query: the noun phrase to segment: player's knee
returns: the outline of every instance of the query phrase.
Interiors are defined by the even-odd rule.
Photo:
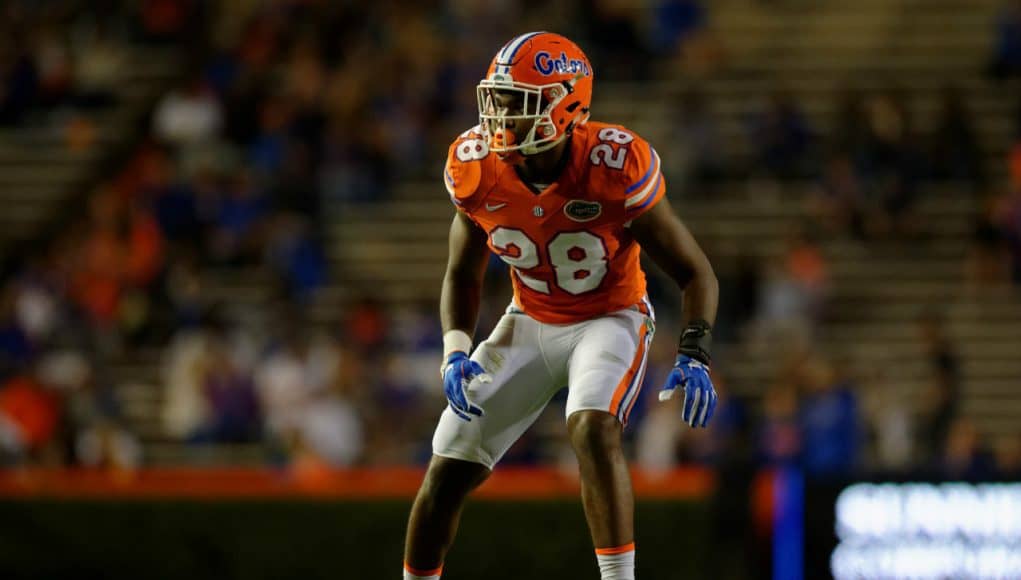
[[[488,478],[490,470],[483,465],[459,460],[440,457],[436,457],[430,465],[420,492],[421,496],[428,501],[445,503],[451,501],[458,501]]]
[[[569,416],[568,427],[572,443],[577,453],[600,453],[620,446],[621,425],[615,416],[601,411],[579,411]]]

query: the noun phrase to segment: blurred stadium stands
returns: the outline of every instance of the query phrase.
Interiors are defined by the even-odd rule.
[[[710,256],[724,288],[715,370],[725,396],[717,424],[704,435],[681,429],[674,409],[642,401],[628,434],[635,456],[643,466],[799,465],[819,474],[914,473],[980,477],[1021,473],[1021,300],[1021,149],[1018,138],[1021,16],[996,0],[727,1],[423,2],[315,2],[207,3],[185,0],[32,3],[13,0],[0,7],[0,239],[6,258],[0,298],[0,461],[6,466],[279,465],[405,465],[427,461],[432,427],[445,402],[436,377],[440,332],[436,309],[452,209],[436,177],[450,139],[475,123],[474,85],[501,39],[532,27],[557,30],[577,39],[595,61],[595,118],[627,125],[658,146],[668,172],[669,195]],[[656,272],[649,283],[661,326],[644,394],[653,396],[671,361],[679,316],[669,282]],[[507,458],[509,463],[548,464],[570,461],[556,402]],[[509,299],[505,270],[493,262],[479,334],[486,333]]]

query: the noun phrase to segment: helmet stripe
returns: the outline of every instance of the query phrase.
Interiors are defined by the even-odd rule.
[[[519,36],[506,45],[500,52],[497,57],[497,63],[498,67],[502,68],[501,73],[510,73],[510,67],[517,52],[528,39],[543,33],[542,31],[523,34]]]
[[[518,37],[516,37],[505,43],[498,53],[497,58],[497,62],[502,62],[502,57],[507,49]]]
[[[514,54],[519,48],[522,43],[529,38],[540,33],[541,32],[529,32],[514,38],[503,47],[498,55],[497,61],[501,63],[507,62],[511,62]]]

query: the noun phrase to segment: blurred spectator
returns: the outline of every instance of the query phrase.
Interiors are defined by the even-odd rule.
[[[763,393],[762,409],[763,415],[758,427],[756,456],[762,464],[775,467],[794,466],[797,462],[804,442],[798,421],[798,395],[796,387],[780,379]]]
[[[761,295],[758,300],[759,308],[754,318],[753,343],[756,348],[766,348],[778,340],[795,348],[799,345],[805,345],[816,334],[824,312],[829,288],[828,263],[815,238],[803,228],[797,231],[789,241],[785,255],[766,262],[766,272],[760,287]]]
[[[870,96],[865,103],[866,130],[860,153],[859,170],[866,181],[870,198],[879,211],[877,217],[884,218],[875,224],[877,233],[884,235],[893,234],[901,235],[914,233],[916,228],[909,211],[915,202],[917,181],[921,171],[920,151],[908,112],[909,108],[903,94],[895,90],[888,90]]]
[[[829,159],[823,169],[822,180],[809,204],[809,209],[830,232],[837,234],[850,234],[859,239],[865,239],[869,231],[868,225],[874,217],[874,211],[868,207],[865,191],[851,159],[847,153],[837,153]]]
[[[92,319],[106,325],[110,324],[115,316],[122,283],[122,248],[117,229],[117,215],[116,200],[112,192],[97,192],[90,201],[90,231],[81,251],[83,259],[80,263],[75,279],[72,283],[79,306],[91,315]]]
[[[26,364],[33,359],[36,353],[37,347],[26,329],[18,318],[15,289],[7,287],[0,294],[0,379],[8,377],[23,370]]]
[[[163,291],[168,300],[174,315],[174,325],[183,329],[195,326],[200,322],[201,318],[211,307],[205,289],[205,283],[195,257],[187,252],[172,259],[164,279],[165,285]]]
[[[215,341],[208,355],[208,363],[203,380],[203,390],[210,410],[211,420],[204,430],[202,437],[218,443],[236,443],[257,442],[261,436],[261,415],[252,377],[235,363],[231,355],[222,345]]]
[[[1006,241],[1005,233],[998,224],[999,216],[995,214],[1000,210],[1001,199],[990,197],[985,199],[980,213],[976,216],[974,228],[971,235],[971,241],[964,261],[964,277],[965,289],[968,296],[977,296],[983,289],[1000,287],[1011,281],[1012,267],[1012,255]]]
[[[804,346],[813,332],[808,305],[799,285],[786,269],[786,264],[778,258],[766,260],[758,301],[758,309],[753,320],[751,339],[752,346],[760,351],[774,344],[778,341],[798,347]]]
[[[143,201],[152,205],[163,232],[173,240],[177,240],[181,235],[178,231],[178,217],[165,218],[160,204],[162,197],[176,193],[175,187],[185,185],[176,182],[179,177],[172,155],[173,148],[158,144],[151,140],[146,140],[141,143],[132,154],[125,166],[112,181],[112,187],[124,197]],[[184,187],[184,193],[191,193]]]
[[[363,354],[369,356],[380,354],[380,350],[389,339],[390,324],[383,305],[378,299],[368,296],[364,296],[351,305],[347,311],[346,332],[354,347]]]
[[[637,432],[635,462],[645,471],[652,474],[665,472],[677,466],[679,453],[678,448],[684,425],[678,418],[681,414],[681,404],[683,397],[675,397],[667,402],[659,403],[658,399],[648,406],[648,411],[639,424]],[[642,395],[648,398],[648,392]]]
[[[867,95],[854,88],[844,88],[839,95],[837,124],[832,137],[833,148],[823,172],[822,198],[816,211],[858,238],[919,233],[910,212],[916,197],[917,183],[925,171],[925,149],[913,129],[908,104],[903,93],[893,88]],[[962,135],[971,130],[961,103],[953,103],[949,92],[930,148],[930,155],[946,155],[948,151],[961,152],[948,142],[952,135]],[[947,180],[957,175],[945,175]]]
[[[837,374],[831,363],[819,356],[809,356],[798,368],[799,379],[804,396],[799,409],[799,421],[802,433],[802,465],[808,474],[816,476],[837,476],[849,474],[860,465],[863,436],[855,385]]]
[[[915,444],[914,408],[904,390],[887,376],[883,369],[885,365],[880,364],[874,368],[866,379],[870,385],[864,393],[862,407],[864,416],[867,421],[872,446],[871,468],[881,473],[902,473],[915,466],[919,461]]]
[[[126,65],[125,56],[127,49],[106,26],[98,25],[88,35],[80,39],[75,45],[73,53],[73,67],[74,99],[76,106],[85,109],[93,109],[111,106],[117,103],[117,84],[121,78],[120,73]]]
[[[307,303],[313,298],[315,291],[325,284],[327,275],[327,263],[326,258],[319,244],[313,237],[305,221],[295,215],[280,215],[272,225],[267,246],[267,262],[284,283],[287,296],[295,303]]]
[[[783,180],[805,178],[812,173],[813,162],[811,156],[814,137],[812,129],[798,102],[793,95],[785,91],[777,91],[771,94],[761,110],[755,111],[749,116],[748,123],[749,138],[753,150],[752,169],[753,173]]]
[[[203,393],[203,374],[208,363],[207,356],[217,331],[211,327],[203,329],[184,328],[174,336],[164,353],[161,381],[165,390],[162,418],[163,428],[168,435],[179,440],[186,440],[200,437],[203,427],[211,422],[212,411],[208,400]]]
[[[39,90],[39,74],[34,61],[27,48],[18,36],[4,39],[5,46],[0,47],[0,126],[18,124],[33,105]]]
[[[298,455],[312,454],[328,465],[335,467],[351,466],[362,458],[364,442],[361,421],[356,410],[347,400],[332,393],[326,393],[309,402],[304,415],[302,427],[296,436],[300,439],[297,450]]]
[[[50,352],[39,364],[39,376],[61,394],[63,410],[63,430],[69,452],[69,463],[82,466],[117,469],[132,469],[140,466],[142,453],[140,441],[123,426],[122,406],[115,389],[106,377],[102,377],[81,351],[66,350]],[[153,388],[148,385],[129,385],[129,388]]]
[[[981,433],[973,422],[965,418],[958,418],[950,425],[945,445],[937,465],[939,476],[952,480],[982,481],[993,475],[994,465],[987,449],[984,448]]]
[[[691,183],[691,193],[696,195],[700,194],[700,187],[722,179],[727,175],[727,169],[718,124],[707,107],[704,95],[694,89],[689,89],[671,101],[672,128],[670,135],[673,141],[670,145],[670,167],[675,168],[682,180],[678,183]]]
[[[659,55],[674,61],[675,67],[689,74],[702,75],[716,68],[725,56],[719,42],[709,26],[709,15],[706,7],[708,3],[701,0],[659,0],[654,2],[650,12],[651,27],[650,48]]]
[[[60,294],[61,284],[57,275],[51,270],[52,265],[51,261],[44,251],[38,254],[30,256],[22,272],[10,281],[14,292],[13,313],[18,326],[33,345],[48,345],[55,336],[55,332],[65,321],[63,298]]]
[[[248,144],[247,156],[255,171],[265,175],[270,175],[279,170],[283,163],[289,146],[288,133],[294,118],[293,104],[286,100],[282,96],[274,95],[261,102],[259,108],[257,116],[257,132],[252,141]]]
[[[592,61],[601,63],[602,77],[622,80],[637,80],[646,78],[648,61],[647,48],[641,37],[641,15],[645,8],[644,3],[633,0],[584,0],[579,8],[588,17],[583,21],[587,26],[586,37],[594,40],[585,50]],[[613,43],[604,43],[594,39],[613,38]]]
[[[190,0],[144,0],[136,4],[142,31],[146,39],[152,42],[169,42],[177,39],[198,27],[201,31],[200,21],[197,17],[201,3]]]
[[[1015,283],[1021,283],[1021,143],[1014,145],[1009,162],[1010,190],[994,201],[991,210],[993,220],[1004,240],[1010,256],[1011,275]]]
[[[828,291],[829,281],[828,263],[816,238],[807,228],[803,227],[800,231],[797,231],[791,241],[786,258],[786,270],[799,287],[805,298],[807,308],[810,316],[815,319],[819,319],[823,310]]]
[[[311,391],[324,388],[323,384],[317,382],[310,369],[306,368],[308,349],[308,342],[294,335],[292,330],[292,335],[285,338],[285,342],[277,347],[255,369],[255,377],[261,404],[265,410],[267,426],[271,433],[281,436],[292,430],[300,428],[301,416]]]
[[[927,393],[921,398],[920,429],[921,447],[926,456],[933,457],[943,449],[953,422],[957,419],[962,395],[960,362],[959,357],[945,330],[945,323],[936,312],[926,312],[919,318],[918,327],[924,354],[932,374],[930,386]]]
[[[406,461],[417,454],[412,448],[425,440],[433,426],[426,416],[442,409],[445,401],[439,402],[439,379],[435,355],[429,359],[432,364],[419,370],[413,366],[416,360],[404,354],[386,354],[378,358],[369,370],[374,376],[375,385],[369,394],[372,412],[377,419],[369,429],[373,447],[373,460],[386,463]],[[435,385],[432,393],[428,393],[428,382]]]
[[[841,88],[836,96],[837,108],[835,127],[830,137],[832,144],[832,158],[838,158],[843,157],[849,160],[855,171],[862,162],[866,152],[868,137],[868,121],[866,111],[866,100],[861,91],[853,87],[846,86]]]
[[[101,421],[82,432],[77,439],[75,448],[77,461],[81,465],[86,467],[116,470],[134,470],[141,466],[143,455],[141,444],[131,433],[109,421]]]
[[[333,340],[322,336],[311,338],[299,336],[297,323],[290,321],[282,333],[284,340],[255,369],[255,378],[261,406],[265,411],[266,425],[269,435],[285,445],[285,451],[295,459],[308,458],[305,454],[312,454],[320,460],[333,465],[347,465],[360,458],[363,447],[361,420],[345,394],[340,391],[340,351]]]
[[[987,198],[983,203],[982,210],[976,218],[971,235],[970,245],[964,263],[964,281],[969,295],[976,296],[982,289],[998,287],[1011,279],[1011,255],[1005,242],[1005,233],[997,222],[1000,201],[996,198]]]
[[[0,464],[7,462],[18,462],[32,456],[38,456],[49,445],[55,441],[59,424],[61,411],[57,396],[43,385],[31,374],[20,374],[0,384]]]
[[[681,440],[685,435],[685,424],[677,419],[681,416],[683,397],[676,396],[662,402],[657,399],[662,385],[654,384],[661,381],[672,368],[676,355],[675,346],[666,341],[654,341],[650,350],[645,381],[653,383],[644,385],[640,393],[640,401],[632,411],[630,422],[633,426],[635,443],[635,460],[645,470],[651,473],[664,472],[676,466],[681,458],[680,453]]]
[[[35,59],[39,77],[39,92],[35,103],[49,109],[63,104],[70,94],[73,80],[70,59],[66,45],[56,29],[48,27],[43,27],[37,33],[35,44]]]
[[[977,188],[983,184],[983,160],[981,148],[971,122],[971,115],[958,88],[949,86],[942,90],[939,115],[936,127],[929,144],[929,160],[930,174],[934,179],[947,181],[952,180],[967,181]]]
[[[155,220],[141,207],[126,207],[113,190],[100,190],[91,197],[87,237],[79,251],[79,257],[71,282],[71,291],[77,302],[102,332],[115,331],[119,322],[129,330],[139,325],[131,312],[122,308],[129,304],[123,300],[137,290],[147,288],[162,269],[163,239]]]
[[[166,143],[178,146],[205,143],[213,140],[218,136],[223,124],[223,114],[221,106],[215,96],[203,83],[201,79],[195,77],[183,88],[166,94],[156,107],[154,114],[154,130],[156,137]]]
[[[1021,3],[1016,0],[1009,0],[1004,3],[996,20],[992,51],[989,59],[988,72],[991,77],[1000,80],[1021,74]]]
[[[759,299],[763,296],[761,267],[757,258],[748,253],[741,253],[737,258],[734,270],[717,270],[717,274],[720,279],[720,303],[714,330],[714,338],[730,344],[746,338],[750,330],[749,325],[760,310]]]
[[[298,321],[281,321],[282,325],[275,334],[279,341],[257,362],[254,371],[255,383],[269,429],[279,435],[299,427],[308,401],[329,391],[337,382],[339,355],[331,340],[322,336],[308,336],[302,330]]]
[[[1000,436],[996,441],[994,447],[994,457],[996,474],[999,479],[1005,481],[1021,481],[1021,433],[1015,432]]]
[[[725,469],[743,468],[751,459],[749,434],[750,422],[747,409],[743,399],[730,393],[727,382],[722,372],[713,370],[713,380],[719,399],[712,421],[706,429],[683,429],[682,434],[682,453],[684,458],[695,463]]]
[[[661,0],[656,3],[652,12],[654,26],[653,43],[658,52],[667,54],[676,53],[686,44],[690,41],[694,41],[706,28],[708,16],[702,2],[695,0]]]
[[[420,300],[412,306],[395,312],[392,322],[394,328],[395,338],[402,350],[411,354],[424,354],[430,357],[442,355],[442,328],[437,309],[432,300]],[[430,359],[431,366],[435,366],[435,359]]]
[[[206,192],[205,207],[207,223],[207,247],[209,258],[219,264],[241,265],[250,264],[258,260],[260,247],[265,233],[264,228],[270,212],[268,201],[251,173],[241,170],[230,176],[225,176],[216,183],[213,190]]]

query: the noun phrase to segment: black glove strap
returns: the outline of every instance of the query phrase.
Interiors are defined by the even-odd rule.
[[[712,342],[711,327],[705,320],[692,320],[687,326],[681,334],[678,353],[688,356],[708,365],[712,359],[710,355]]]

